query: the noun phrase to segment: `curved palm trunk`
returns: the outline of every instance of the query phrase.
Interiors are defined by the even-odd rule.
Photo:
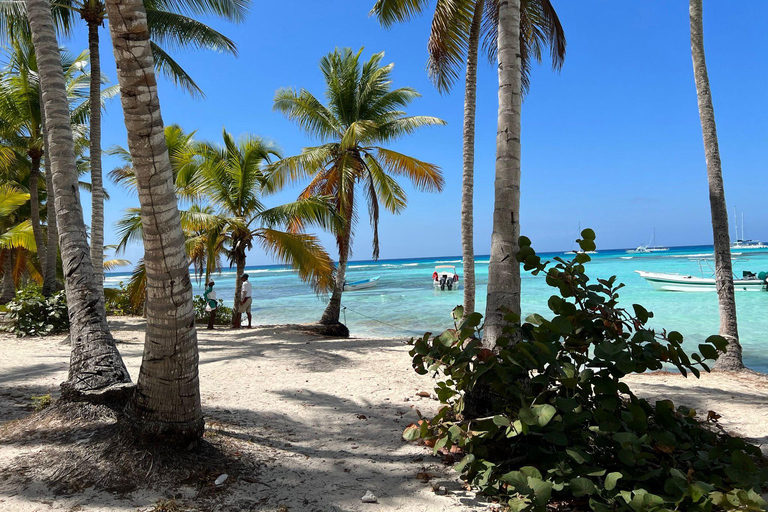
[[[31,164],[29,178],[30,208],[30,220],[32,225],[33,235],[35,240],[38,260],[44,275],[45,274],[46,256],[46,249],[40,219],[39,183],[40,177],[41,152],[37,149],[31,149],[29,153]]]
[[[44,158],[46,190],[47,197],[46,201],[47,215],[47,229],[46,262],[44,268],[44,279],[42,289],[43,295],[47,297],[51,295],[56,291],[57,287],[58,245],[58,232],[56,218],[55,197],[50,160],[49,156],[50,152],[46,131],[46,126],[44,112],[41,111],[41,122],[44,141]]]
[[[703,25],[702,0],[691,0],[689,5],[692,59],[697,92],[698,104],[706,158],[712,226],[714,239],[715,271],[720,313],[720,334],[728,340],[727,352],[719,357],[714,368],[718,370],[739,370],[744,368],[742,360],[742,350],[739,343],[728,224],[728,218],[712,98],[706,66],[703,37]]]
[[[91,173],[91,185],[92,209],[90,254],[97,280],[103,296],[103,274],[104,208],[104,198],[102,178],[101,139],[101,81],[98,28],[101,21],[99,15],[100,5],[97,5],[96,14],[84,15],[87,22],[91,72],[90,79],[90,143],[89,150]]]
[[[198,351],[189,264],[174,188],[173,175],[165,140],[145,10],[141,0],[108,0],[106,4],[121,94],[121,99],[128,136],[128,144],[138,185],[145,251],[147,328],[143,358],[136,391],[129,407],[140,433],[150,439],[161,438],[176,442],[184,442],[201,437],[204,425],[199,392]]]
[[[52,176],[56,199],[56,212],[69,313],[72,348],[68,381],[62,384],[63,396],[77,397],[110,389],[117,385],[129,383],[130,379],[107,325],[103,300],[94,277],[78,190],[78,179],[73,138],[70,123],[70,114],[58,45],[55,35],[49,1],[43,0],[26,0],[27,11],[35,49],[41,84],[50,154]]]
[[[485,322],[482,345],[493,348],[496,340],[501,334],[504,310],[520,314],[520,267],[515,257],[519,248],[518,241],[520,235],[519,214],[520,189],[521,83],[520,30],[520,0],[508,0],[499,3],[498,47],[499,103],[494,209]]]
[[[13,276],[13,251],[7,249],[2,251],[3,261],[3,270],[2,289],[0,293],[0,304],[6,304],[15,298],[15,286]]]
[[[321,318],[320,323],[326,325],[331,325],[340,323],[341,308],[341,299],[343,291],[351,243],[351,235],[354,198],[354,184],[347,193],[347,210],[344,222],[344,230],[337,238],[337,243],[339,251],[339,263],[336,271],[334,288],[328,304]]]
[[[474,158],[477,70],[479,40],[484,4],[484,0],[477,0],[469,35],[465,90],[463,133],[463,167],[462,188],[461,221],[462,255],[463,259],[464,283],[463,307],[465,316],[475,311],[475,276],[473,214],[473,192]]]

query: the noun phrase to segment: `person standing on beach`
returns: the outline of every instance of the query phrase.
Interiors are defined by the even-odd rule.
[[[251,312],[252,296],[252,286],[249,280],[249,275],[244,273],[242,277],[241,294],[241,302],[238,308],[238,314],[246,313],[248,320],[248,328],[252,328],[252,316]]]
[[[204,294],[204,299],[206,303],[205,309],[210,312],[210,315],[207,329],[213,329],[215,321],[218,304],[217,299],[216,293],[213,289],[214,281],[210,281],[207,285]]]

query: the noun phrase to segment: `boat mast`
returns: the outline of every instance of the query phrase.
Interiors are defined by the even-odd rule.
[[[738,232],[738,219],[736,207],[734,207],[734,219],[735,237],[736,241],[739,241]]]
[[[742,218],[741,233],[742,239],[746,240],[746,238],[744,232],[744,212],[742,212]]]

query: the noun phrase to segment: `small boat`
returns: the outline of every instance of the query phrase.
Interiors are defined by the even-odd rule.
[[[432,277],[434,289],[443,291],[447,290],[450,291],[454,289],[458,290],[459,277],[456,271],[456,267],[452,265],[439,265],[435,267]]]
[[[375,287],[378,283],[380,276],[376,277],[352,282],[345,282],[344,286],[343,291],[354,291],[371,288]]]
[[[586,254],[597,254],[597,250],[588,251],[584,251],[580,249],[578,250],[573,250],[573,249],[562,253],[565,255]],[[578,238],[582,237],[581,236],[581,226],[579,221],[579,223],[577,237]]]
[[[633,254],[640,254],[647,253],[662,252],[669,251],[669,247],[660,246],[656,245],[655,238],[656,236],[654,228],[652,237],[648,245],[640,245],[635,249],[631,250],[627,250],[626,253]]]
[[[702,262],[712,261],[707,259],[696,259],[700,267],[701,277],[676,273],[647,272],[638,270],[634,271],[651,284],[654,289],[662,291],[703,292],[717,291],[713,270],[712,277],[703,277]],[[768,272],[762,272],[758,274],[748,271],[743,271],[741,278],[734,276],[734,291],[768,291]]]
[[[730,247],[731,251],[746,250],[768,250],[768,245],[758,240],[749,239],[745,239],[744,228],[744,214],[742,211],[741,238],[739,236],[737,212],[734,207],[734,214],[735,222],[734,222],[736,242],[732,242]]]

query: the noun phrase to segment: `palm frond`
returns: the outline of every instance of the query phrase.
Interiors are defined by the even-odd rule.
[[[442,191],[444,184],[444,179],[439,166],[419,160],[415,158],[381,147],[375,147],[378,159],[382,164],[383,168],[388,169],[391,174],[408,178],[414,185],[418,189],[423,191],[436,192]]]
[[[390,27],[395,24],[408,21],[422,14],[429,3],[429,0],[378,0],[368,15],[375,16],[380,23],[386,27]]]
[[[104,271],[111,271],[117,268],[130,265],[131,263],[129,260],[116,258],[115,259],[105,260],[103,262],[103,267]]]
[[[14,249],[18,248],[25,249],[31,252],[36,252],[36,246],[31,224],[31,220],[25,220],[0,234],[0,248],[5,249]]]
[[[144,5],[147,10],[159,10],[175,12],[190,16],[214,16],[235,23],[240,23],[244,21],[251,5],[251,0],[145,0]]]
[[[297,271],[299,278],[310,284],[317,293],[323,293],[331,290],[334,284],[333,274],[334,270],[333,262],[316,237],[312,235],[300,233],[289,233],[267,228],[261,228],[256,233],[258,241],[265,251],[281,262],[289,265]]]
[[[177,86],[185,90],[193,97],[203,97],[205,96],[201,88],[195,82],[192,78],[165,50],[155,43],[151,42],[151,47],[155,64],[155,70],[170,80]]]
[[[116,224],[116,233],[118,237],[118,243],[115,249],[116,253],[124,252],[129,243],[141,241],[143,237],[143,225],[141,217],[141,209],[137,207],[134,207],[125,209],[125,214]]]
[[[8,216],[30,200],[30,194],[11,184],[4,183],[0,185],[0,217]]]

